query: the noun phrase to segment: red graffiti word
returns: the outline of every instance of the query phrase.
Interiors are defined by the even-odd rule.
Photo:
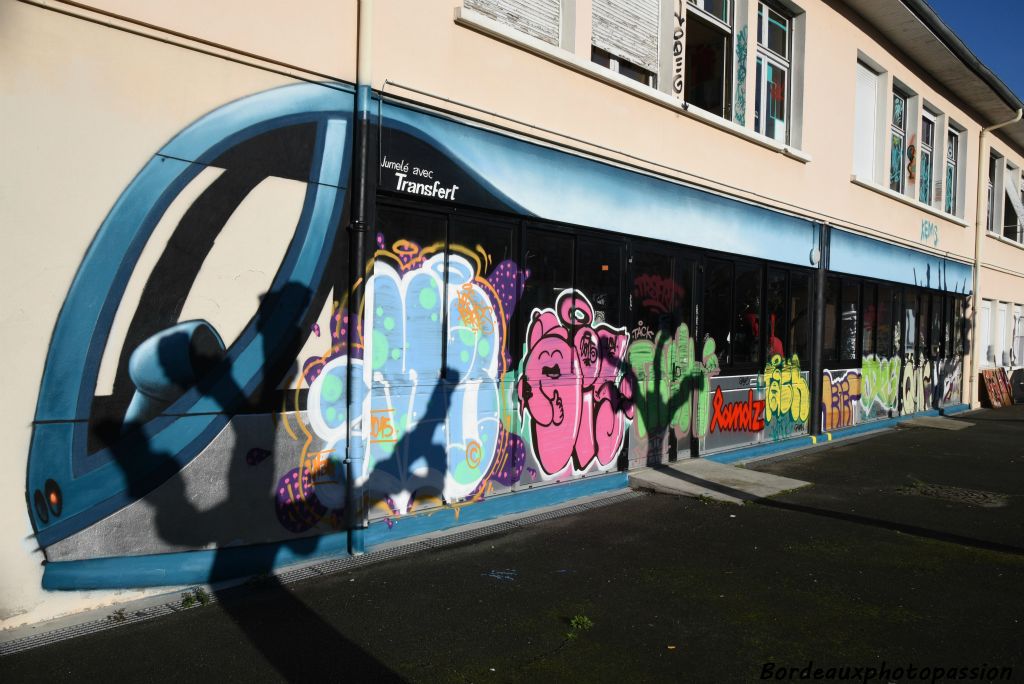
[[[685,289],[671,279],[654,274],[644,274],[634,277],[634,287],[635,295],[643,307],[657,313],[669,313],[685,299]]]
[[[765,402],[762,400],[755,400],[753,390],[749,389],[746,401],[725,404],[723,393],[720,386],[715,391],[713,402],[713,414],[710,431],[714,432],[717,426],[719,431],[737,431],[760,432],[764,427],[763,417]]]

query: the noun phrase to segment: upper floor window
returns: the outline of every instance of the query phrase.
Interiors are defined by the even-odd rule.
[[[925,110],[922,115],[920,134],[919,157],[919,200],[923,203],[931,205],[933,200],[933,169],[935,125],[935,116]]]
[[[1020,173],[1019,169],[1007,163],[1004,174],[1004,189],[1002,227],[1002,233],[1003,237],[1019,242],[1024,242],[1024,203],[1021,192]]]
[[[903,194],[905,187],[905,174],[907,111],[908,95],[894,87],[892,95],[891,117],[890,124],[890,174],[889,185],[890,189]]]
[[[791,18],[767,3],[762,2],[758,4],[755,108],[755,130],[782,143],[788,143],[788,128],[787,123],[790,98],[790,90]]]
[[[684,100],[688,103],[724,118],[732,118],[732,54],[733,46],[732,3],[727,0],[691,0],[686,20],[684,78]]]
[[[987,181],[987,197],[986,201],[987,213],[987,218],[986,227],[988,232],[999,233],[998,226],[996,198],[998,197],[997,190],[1001,173],[1002,160],[1000,156],[991,151],[989,158]]]
[[[592,0],[592,61],[626,77],[652,87],[657,87],[657,73],[659,62],[659,43],[660,5],[659,0]]]
[[[945,211],[950,214],[959,215],[961,210],[958,193],[960,170],[960,133],[951,127],[947,133],[945,171]]]
[[[496,21],[552,45],[558,46],[560,38],[561,10],[562,0],[464,0],[465,7]]]

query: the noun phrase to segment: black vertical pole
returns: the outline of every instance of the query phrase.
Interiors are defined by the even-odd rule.
[[[365,514],[362,503],[362,493],[355,485],[355,478],[362,469],[362,440],[353,437],[352,417],[361,412],[362,395],[353,391],[359,379],[351,360],[356,338],[357,322],[362,320],[367,270],[366,263],[366,236],[375,192],[369,170],[370,142],[370,127],[369,116],[372,91],[370,85],[360,84],[357,88],[354,118],[354,137],[351,192],[352,204],[348,229],[348,271],[349,277],[347,341],[350,361],[347,367],[346,391],[348,424],[347,450],[344,463],[346,479],[346,526],[349,531],[349,553],[356,554],[363,552],[363,532]]]
[[[821,435],[821,407],[825,313],[825,292],[830,236],[829,225],[819,223],[819,252],[817,269],[815,273],[812,340],[812,353],[809,377],[811,396],[811,412],[810,435]]]

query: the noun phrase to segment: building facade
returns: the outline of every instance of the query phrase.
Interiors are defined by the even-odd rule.
[[[962,411],[980,401],[980,369],[1024,365],[1024,134],[1019,101],[919,0],[473,0],[309,2],[301,10],[271,2],[5,2],[0,23],[4,122],[5,347],[16,371],[2,414],[8,440],[0,618],[5,628],[185,585],[255,574],[328,554],[354,553],[403,536],[622,487],[628,470],[694,456],[731,462],[878,427],[908,414]]]

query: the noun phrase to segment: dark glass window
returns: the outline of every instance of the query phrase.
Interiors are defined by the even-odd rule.
[[[862,305],[863,313],[862,317],[863,321],[862,330],[862,355],[866,356],[875,353],[875,341],[878,325],[878,313],[876,301],[876,285],[868,283],[863,284],[863,301]]]
[[[704,291],[704,305],[705,332],[715,340],[720,365],[724,366],[731,365],[733,360],[730,331],[733,279],[733,263],[712,259],[707,260]]]
[[[755,363],[759,362],[761,339],[761,309],[762,267],[744,264],[736,264],[736,275],[733,338],[733,361],[738,364]]]
[[[927,294],[917,292],[919,305],[917,323],[917,335],[916,354],[926,356],[929,354],[928,345],[928,336],[930,328],[929,307],[929,298]]]
[[[966,304],[966,299],[961,297],[953,297],[954,320],[952,328],[953,344],[952,355],[961,355],[964,353],[963,346]]]
[[[690,13],[686,23],[688,30],[685,43],[685,62],[684,97],[686,102],[721,117],[730,117],[731,91],[729,87],[731,80],[731,62],[730,37],[724,30],[714,26],[711,22]]]
[[[790,279],[789,330],[789,343],[788,354],[797,354],[803,364],[810,364],[810,314],[811,310],[810,293],[810,276],[804,274],[792,273]]]
[[[893,352],[893,328],[892,324],[894,289],[890,286],[882,285],[878,287],[876,320],[877,324],[877,334],[875,350],[880,357],[890,357]]]
[[[902,353],[909,359],[915,359],[915,344],[918,334],[918,325],[919,309],[917,293],[913,289],[905,288],[903,295],[903,317],[902,334],[903,344]]]
[[[766,345],[766,361],[776,354],[786,356],[786,347],[785,343],[787,326],[786,316],[787,308],[787,272],[775,269],[770,269],[768,274],[766,298],[766,321],[767,329],[764,336]]]
[[[577,242],[577,257],[575,275],[575,285],[577,292],[588,298],[593,308],[593,323],[606,323],[618,328],[624,324],[624,318],[621,314],[621,302],[623,290],[623,265],[624,245],[618,242],[581,238]]]
[[[823,356],[824,360],[834,360],[838,359],[837,332],[837,323],[839,308],[839,278],[829,278],[826,282],[824,313],[824,333]]]
[[[858,359],[857,342],[860,286],[858,281],[844,279],[842,284],[840,330],[840,343],[841,359],[849,361]]]
[[[671,335],[677,326],[676,311],[681,308],[677,302],[680,294],[677,289],[671,286],[674,282],[674,258],[664,252],[650,251],[646,249],[633,249],[632,254],[632,267],[633,281],[632,294],[633,300],[632,317],[630,329],[634,338],[652,339],[659,331],[666,335]]]
[[[935,359],[941,358],[943,350],[943,328],[944,298],[938,294],[931,295],[930,320],[930,325],[931,329],[930,338],[930,358]]]
[[[563,290],[573,287],[574,241],[573,236],[535,228],[530,228],[525,231],[525,255],[523,267],[530,273],[525,283],[520,310],[524,318],[522,328],[524,333],[534,309],[554,308],[558,296]]]

